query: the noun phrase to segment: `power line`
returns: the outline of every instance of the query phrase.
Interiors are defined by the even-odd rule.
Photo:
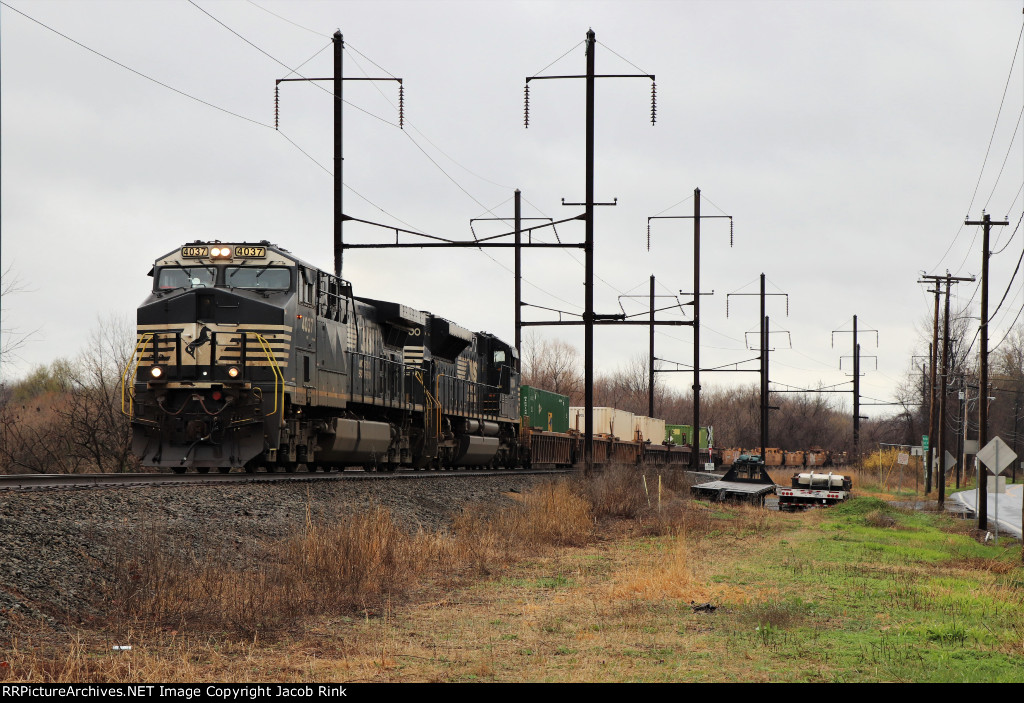
[[[247,0],[247,2],[255,7],[284,21],[295,26],[322,37],[325,36],[330,36],[304,26],[275,13],[259,5],[251,0]]]
[[[188,2],[225,29],[276,63],[289,70],[289,74],[293,73],[306,80],[310,80],[296,69],[289,66],[266,51],[227,25],[219,19],[200,6],[192,0],[188,0]],[[369,111],[344,99],[341,99],[343,103],[378,120],[395,127],[399,127],[399,125]],[[316,87],[329,95],[334,99],[338,99],[333,93],[314,81],[311,81]]]
[[[985,169],[1001,114],[1005,101],[1016,60],[1021,44],[1021,40],[1024,35],[1024,24],[1022,24],[1021,33],[1019,34],[1003,94],[1000,103],[996,118],[976,185],[972,194],[971,200],[966,212],[968,212],[972,209],[981,181]],[[932,269],[938,269],[955,244],[963,230],[964,225],[961,225],[946,251],[934,267]]]
[[[80,42],[19,10],[0,0],[0,4],[33,22],[84,49],[134,74],[185,97],[219,111],[262,127],[273,129],[272,125],[267,124],[224,108],[192,95],[132,68]]]
[[[995,193],[1009,157],[1013,150],[1013,146],[1016,140],[1021,124],[1021,120],[1024,119],[1024,108],[1023,106],[1019,116],[1005,156],[1003,160],[989,196],[985,204],[983,209],[987,210],[990,202]]]

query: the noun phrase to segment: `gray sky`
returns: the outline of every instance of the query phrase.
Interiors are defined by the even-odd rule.
[[[656,275],[660,293],[692,290],[692,223],[659,221],[647,250],[647,216],[691,214],[694,187],[703,190],[703,213],[735,217],[735,247],[729,248],[728,222],[710,219],[702,226],[702,289],[716,293],[703,299],[702,367],[750,359],[743,334],[757,329],[757,298],[726,299],[727,292],[755,293],[760,272],[767,274],[769,291],[789,293],[789,318],[781,297],[768,301],[773,328],[791,331],[793,350],[778,336],[772,360],[772,381],[799,387],[846,382],[851,338],[831,331],[851,329],[851,316],[880,334],[862,336],[865,359],[862,394],[887,400],[904,373],[931,300],[916,282],[918,273],[980,273],[980,236],[961,222],[987,211],[1012,223],[997,232],[993,249],[1003,247],[1022,214],[1023,139],[1015,132],[1024,97],[1021,55],[1009,74],[1022,24],[1020,2],[301,2],[196,0],[196,4],[272,57],[293,68],[321,52],[299,71],[306,77],[332,74],[330,36],[338,28],[346,37],[345,76],[382,75],[370,60],[405,81],[406,130],[397,129],[397,88],[350,81],[345,87],[345,214],[468,239],[470,217],[512,216],[512,190],[523,190],[525,216],[567,217],[581,210],[560,205],[584,199],[583,81],[532,82],[529,129],[523,127],[523,81],[566,53],[546,74],[583,74],[585,32],[596,30],[598,73],[650,72],[657,75],[657,126],[650,125],[650,81],[602,80],[597,85],[596,198],[620,204],[598,209],[596,218],[597,312],[617,312],[619,294],[647,294],[649,275]],[[273,83],[289,71],[184,0],[133,2],[6,0],[0,11],[0,79],[2,83],[2,258],[28,290],[3,302],[4,328],[39,329],[2,377],[79,352],[100,315],[132,316],[152,282],[146,275],[154,258],[192,239],[270,240],[329,270],[332,264],[331,96],[308,83],[282,84],[280,133],[273,129]],[[349,251],[344,272],[359,295],[395,300],[513,340],[511,251]],[[577,312],[583,305],[582,253],[540,249],[524,255],[524,301]],[[610,371],[647,352],[647,329],[607,328],[596,332],[598,370]],[[656,356],[687,362],[693,357],[689,328],[661,328]],[[993,262],[992,309],[1009,284],[1022,244],[1018,237]],[[254,122],[203,105],[108,62],[16,13],[12,7],[140,73]],[[1019,275],[992,326],[993,347],[1024,305]],[[388,233],[349,225],[346,241],[380,241]],[[754,374],[714,374],[703,386],[754,382]],[[582,331],[549,328],[536,334],[565,339],[582,349]],[[987,161],[981,169],[1009,75],[1009,87]],[[582,240],[582,223],[558,229],[565,240]],[[953,306],[963,307],[975,289],[965,284]],[[643,300],[624,303],[629,313],[645,311]],[[477,234],[499,232],[485,222]]]

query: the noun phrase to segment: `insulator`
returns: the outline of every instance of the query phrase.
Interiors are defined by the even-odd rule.
[[[786,299],[786,315],[788,318],[789,314],[789,299],[787,294]]]
[[[656,83],[652,80],[651,107],[651,120],[652,126],[656,123]]]
[[[399,125],[400,129],[404,129],[404,85],[401,83],[399,83]]]
[[[651,235],[650,226],[650,222],[648,222],[647,229],[647,250],[649,253],[650,249],[650,239]]]
[[[279,85],[275,83],[274,110],[275,130],[278,130],[279,122]]]
[[[726,300],[726,309],[727,319],[729,316],[729,300],[727,295]]]
[[[524,88],[524,127],[528,129],[529,123],[529,87],[528,82]]]
[[[730,248],[734,247],[733,246],[734,233],[733,226],[733,220],[730,216]]]

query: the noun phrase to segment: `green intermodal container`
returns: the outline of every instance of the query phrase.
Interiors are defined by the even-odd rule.
[[[692,433],[690,426],[686,425],[674,425],[666,424],[666,440],[680,446],[690,444]]]
[[[527,386],[520,386],[520,413],[525,426],[540,430],[562,433],[567,433],[569,429],[569,398],[563,395]]]
[[[687,425],[672,425],[666,424],[666,441],[671,441],[678,445],[688,445],[692,446],[693,440],[693,426]],[[708,446],[708,427],[700,427],[700,447],[706,449]]]

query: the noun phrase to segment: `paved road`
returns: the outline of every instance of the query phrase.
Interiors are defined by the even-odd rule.
[[[1000,533],[1009,533],[1018,537],[1022,537],[1022,504],[1024,504],[1024,484],[1007,485],[1007,492],[1003,494],[988,493],[988,514],[990,531],[994,531],[994,523],[997,515]],[[976,513],[977,493],[974,489],[955,493],[951,495],[951,499],[958,501]]]

